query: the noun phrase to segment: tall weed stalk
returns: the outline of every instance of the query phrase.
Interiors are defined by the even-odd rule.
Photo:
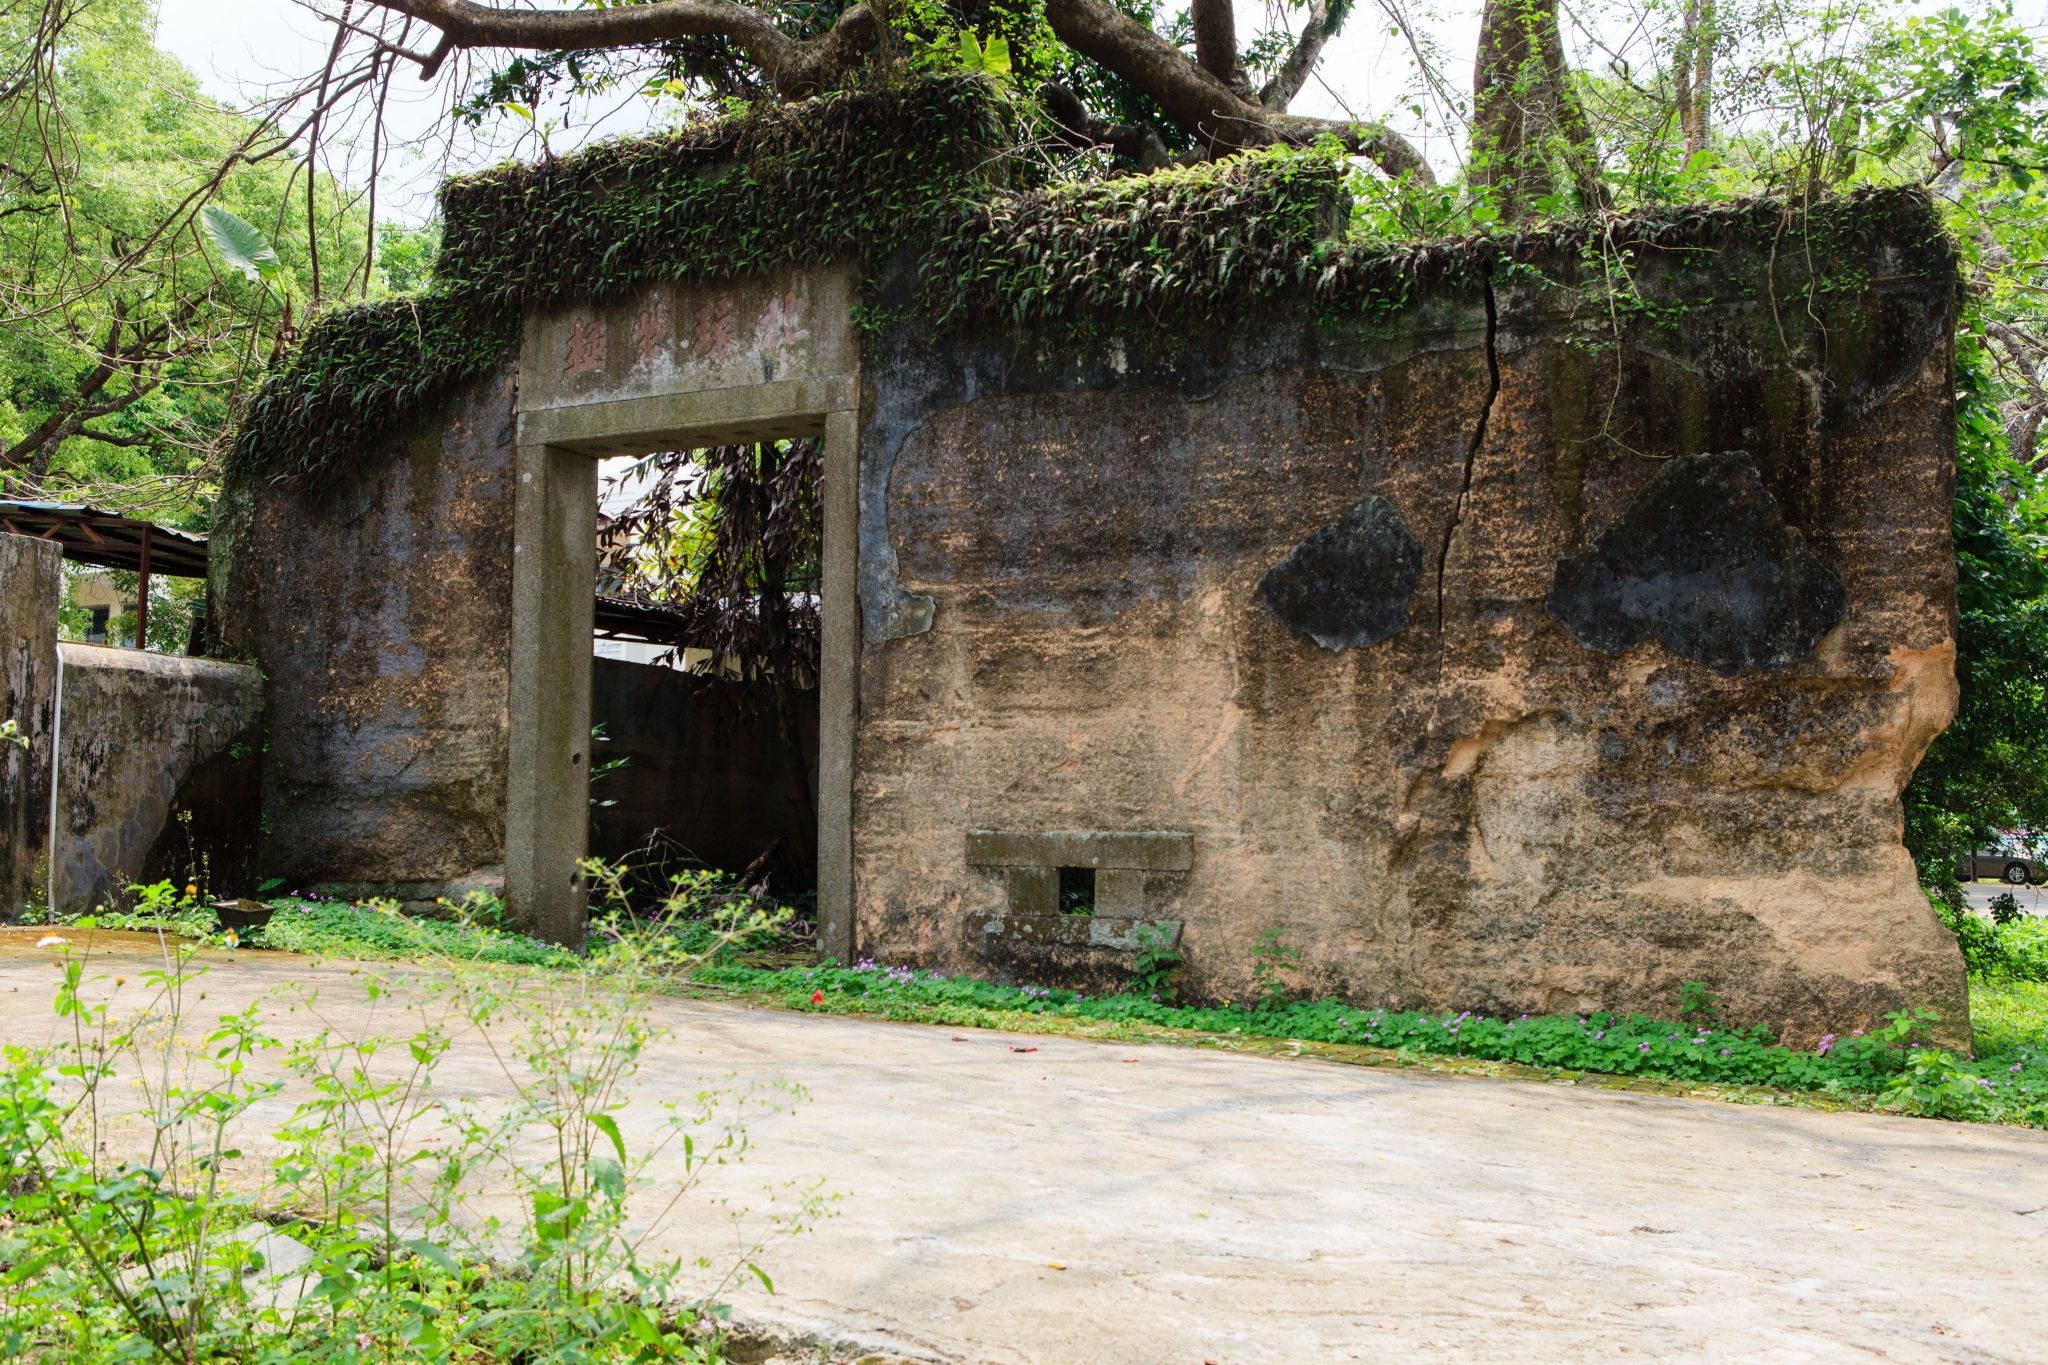
[[[710,1361],[720,1359],[725,1296],[740,1275],[771,1286],[761,1252],[828,1211],[819,1186],[784,1191],[763,1215],[730,1208],[737,1232],[723,1256],[666,1253],[662,1233],[709,1174],[746,1156],[750,1118],[801,1100],[793,1086],[720,1082],[656,1105],[635,1101],[643,1060],[662,1029],[652,1005],[662,980],[771,925],[764,909],[728,906],[708,932],[681,893],[565,970],[529,973],[439,954],[422,934],[420,960],[337,1000],[331,988],[289,987],[234,1010],[204,1006],[210,959],[161,937],[161,961],[129,980],[86,971],[91,944],[52,943],[61,965],[51,1035],[43,1046],[6,1045],[0,1062],[0,1360],[151,1361]],[[591,865],[599,890],[623,898],[616,872]]]

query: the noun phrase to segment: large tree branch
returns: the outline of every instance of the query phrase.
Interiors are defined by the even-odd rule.
[[[1277,114],[1254,99],[1240,99],[1221,81],[1153,31],[1100,0],[1047,0],[1046,15],[1057,37],[1082,56],[1119,75],[1153,98],[1173,121],[1210,151],[1231,151],[1283,142],[1304,143],[1326,134],[1335,135],[1354,153],[1367,157],[1392,176],[1407,173],[1424,182],[1434,183],[1427,164],[1413,146],[1392,130]]]
[[[1057,37],[1082,56],[1123,77],[1152,97],[1175,123],[1208,146],[1223,148],[1263,145],[1272,139],[1255,135],[1252,110],[1217,77],[1186,58],[1182,52],[1147,27],[1100,0],[1047,0],[1046,16]]]
[[[134,447],[147,444],[154,438],[148,433],[122,434],[103,433],[81,426],[69,434],[73,437],[116,447]]]
[[[1240,60],[1232,0],[1192,0],[1191,18],[1196,50],[1196,60],[1202,69],[1214,76],[1240,100],[1250,100],[1255,96]]]
[[[1063,141],[1080,150],[1106,145],[1118,156],[1144,172],[1169,166],[1171,158],[1160,134],[1149,125],[1140,123],[1112,123],[1092,116],[1080,97],[1067,87],[1048,82],[1040,86],[1039,93]]]
[[[1266,125],[1274,134],[1272,141],[1294,145],[1307,145],[1325,137],[1334,137],[1350,154],[1368,159],[1390,177],[1398,178],[1405,175],[1418,184],[1435,185],[1434,171],[1417,148],[1402,135],[1382,125],[1274,113],[1267,116]]]
[[[1324,47],[1341,29],[1350,11],[1350,0],[1312,0],[1307,20],[1287,58],[1273,77],[1257,95],[1260,101],[1267,109],[1283,113],[1303,87],[1320,59]]]
[[[686,37],[721,36],[733,40],[763,70],[782,98],[798,98],[818,92],[854,66],[876,44],[881,30],[869,5],[858,4],[843,13],[828,33],[809,41],[792,38],[776,27],[766,11],[727,0],[674,0],[573,10],[514,10],[467,0],[370,0],[380,7],[426,23],[441,31],[442,43],[430,57],[436,67],[448,48],[504,48],[553,51],[653,45]]]
[[[196,307],[196,299],[183,302],[174,318],[161,319],[139,329],[128,318],[128,300],[115,298],[105,340],[92,367],[79,378],[72,390],[32,431],[0,453],[0,468],[28,470],[39,478],[47,472],[49,462],[59,445],[76,434],[112,444],[140,444],[145,438],[113,439],[91,431],[83,425],[94,419],[122,411],[157,389],[163,383],[160,375],[149,374],[150,368],[168,358],[161,348],[169,341],[174,323],[183,321]],[[127,377],[127,388],[120,392],[109,392],[107,385],[118,376]]]

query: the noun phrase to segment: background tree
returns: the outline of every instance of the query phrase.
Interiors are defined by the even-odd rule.
[[[1603,208],[1608,200],[1593,135],[1566,62],[1556,0],[1487,0],[1482,18],[1474,74],[1471,174],[1473,186],[1493,192],[1495,206],[1506,221],[1519,220],[1534,209],[1555,213],[1569,206]],[[1558,197],[1561,184],[1572,192],[1568,200]]]
[[[142,0],[0,7],[0,260],[0,479],[10,496],[79,492],[172,520],[190,520],[199,510],[206,456],[226,424],[232,401],[291,327],[293,301],[306,298],[323,253],[332,273],[366,278],[364,223],[326,177],[311,174],[276,134],[204,97],[191,73],[152,45],[153,9]],[[246,281],[208,248],[198,217],[209,204],[268,226],[286,266],[285,293]]]

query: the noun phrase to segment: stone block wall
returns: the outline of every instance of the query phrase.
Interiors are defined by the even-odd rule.
[[[225,645],[272,679],[266,861],[280,875],[432,893],[504,861],[517,715],[545,712],[512,683],[514,471],[657,444],[671,427],[733,439],[805,429],[735,417],[772,393],[774,414],[858,423],[858,506],[826,560],[827,606],[857,576],[860,638],[823,663],[858,662],[857,703],[823,718],[822,770],[851,771],[852,952],[946,969],[1114,984],[1144,931],[1176,934],[1196,996],[1241,997],[1260,941],[1278,932],[1302,957],[1295,988],[1377,1004],[1499,1011],[1672,1010],[1689,980],[1720,991],[1730,1016],[1801,1040],[1913,1004],[1967,1019],[1961,956],[1920,895],[1900,834],[1899,792],[1953,709],[1952,274],[1924,204],[1829,236],[1786,240],[1760,219],[1638,243],[1622,258],[1542,245],[1340,305],[1283,295],[1198,323],[1044,332],[996,324],[941,331],[907,311],[831,351],[832,376],[732,359],[723,337],[814,344],[824,303],[852,301],[846,274],[768,276],[712,305],[668,285],[526,320],[522,370],[473,384],[369,449],[342,489],[315,500],[281,484],[241,490],[227,510],[215,585]],[[567,510],[533,496],[534,535],[564,540]],[[916,297],[896,260],[873,293],[896,303]],[[538,696],[566,696],[574,677],[541,668]]]
[[[50,881],[51,905],[68,914],[128,903],[128,886],[160,880],[199,881],[214,894],[251,894],[256,888],[254,856],[260,813],[263,683],[255,667],[68,642],[59,645],[63,666],[56,780],[55,835]]]

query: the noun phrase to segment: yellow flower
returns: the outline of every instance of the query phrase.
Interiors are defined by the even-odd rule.
[[[188,883],[185,889],[185,894],[189,896],[195,896],[199,893],[199,889],[196,883]]]

